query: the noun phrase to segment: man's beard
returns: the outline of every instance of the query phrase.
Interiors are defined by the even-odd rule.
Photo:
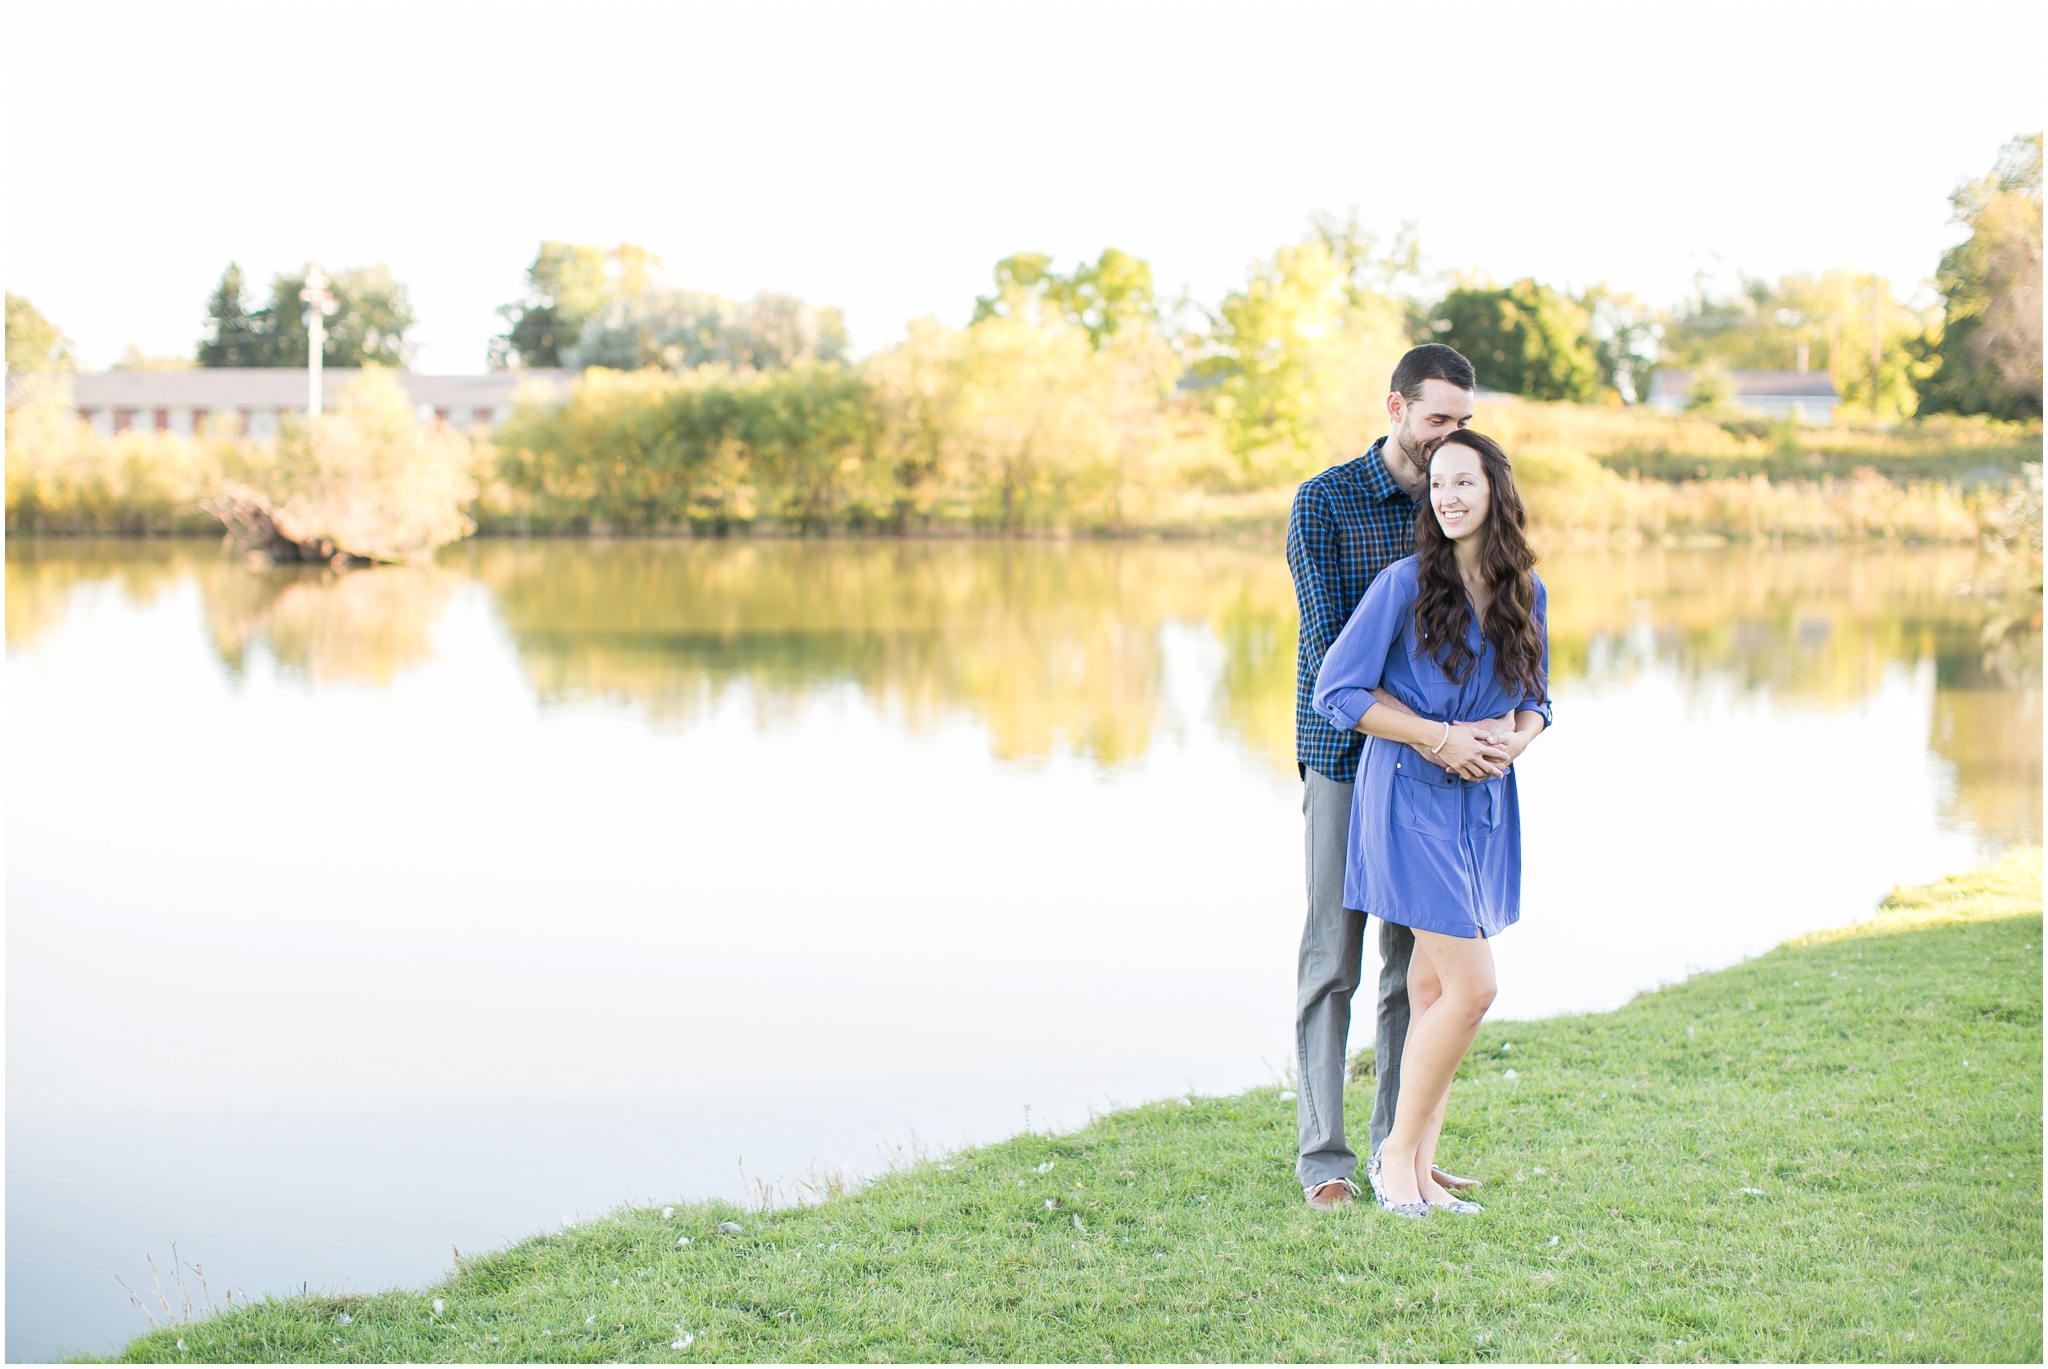
[[[1391,435],[1399,449],[1416,470],[1427,470],[1433,447],[1412,434],[1407,425],[1403,425],[1392,430]]]

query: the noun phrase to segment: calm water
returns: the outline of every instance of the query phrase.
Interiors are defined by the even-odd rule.
[[[1085,1120],[1091,1107],[1273,1082],[1288,1065],[1302,854],[1291,736],[1294,604],[1277,552],[1230,546],[477,543],[431,569],[257,574],[199,544],[15,544],[7,557],[7,1355],[106,1350],[147,1325],[115,1280],[144,1288],[174,1241],[219,1290],[368,1289],[435,1278],[451,1257],[626,1201],[744,1193],[758,1180],[790,1199],[822,1169]],[[1609,1008],[1639,991],[1865,914],[1892,883],[1932,878],[2041,831],[2039,636],[1998,636],[1971,552],[1723,552],[1550,558],[1558,726],[1523,761],[1528,861],[1524,923],[1499,941],[1502,1017]]]

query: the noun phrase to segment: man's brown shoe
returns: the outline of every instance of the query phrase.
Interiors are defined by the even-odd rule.
[[[1451,1191],[1465,1191],[1478,1188],[1484,1184],[1482,1180],[1453,1175],[1439,1166],[1432,1166],[1431,1174],[1433,1178],[1441,1187]]]
[[[1349,1179],[1338,1178],[1304,1190],[1306,1202],[1312,1207],[1323,1209],[1332,1209],[1350,1205],[1358,1195],[1358,1188]]]

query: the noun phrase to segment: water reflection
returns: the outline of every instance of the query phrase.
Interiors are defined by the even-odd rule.
[[[245,671],[252,651],[263,650],[286,672],[315,685],[331,683],[389,684],[399,671],[425,658],[431,650],[431,632],[458,577],[433,567],[388,567],[372,573],[338,573],[332,570],[298,568],[240,574],[231,567],[208,578],[204,595],[209,638],[221,659],[237,676]]]
[[[431,632],[460,573],[432,567],[392,567],[347,574],[324,567],[253,568],[209,542],[106,540],[68,542],[16,539],[8,547],[6,635],[10,651],[29,646],[57,628],[80,590],[111,589],[121,601],[138,606],[154,604],[190,585],[204,604],[205,629],[214,652],[233,677],[245,673],[252,652],[264,652],[285,674],[315,685],[342,683],[388,685],[400,670],[424,660],[431,652]]]
[[[982,722],[998,757],[1025,761],[1063,751],[1113,766],[1144,756],[1162,722],[1162,624],[1205,626],[1221,648],[1215,701],[1220,721],[1279,772],[1292,772],[1295,608],[1287,573],[1270,548],[1222,545],[701,542],[480,542],[449,555],[437,569],[255,571],[201,543],[15,541],[8,553],[6,640],[15,650],[51,631],[80,587],[110,583],[127,602],[148,603],[185,582],[197,586],[216,655],[236,674],[256,648],[310,682],[384,683],[430,654],[433,625],[465,577],[487,587],[539,698],[550,705],[599,700],[629,705],[665,728],[688,727],[737,687],[769,728],[823,693],[851,684],[908,729],[928,730],[964,712]],[[1892,670],[1932,662],[1936,697],[1928,745],[1954,768],[1943,814],[1998,844],[2037,837],[2042,823],[2039,611],[1968,593],[1978,560],[1968,548],[1743,550],[1556,554],[1546,560],[1557,690],[1617,688],[1645,669],[1675,667],[1695,690],[1726,683],[1788,701],[1840,706],[1866,698]]]
[[[1967,548],[1756,550],[1566,557],[1551,571],[1554,657],[1562,688],[1581,681],[1592,692],[1619,687],[1644,670],[1675,667],[1694,693],[1726,684],[1788,703],[1842,708],[1868,698],[1891,673],[1925,664],[1932,666],[1935,708],[1928,747],[1953,767],[1954,788],[1943,799],[1945,818],[1980,833],[1988,847],[2040,839],[2041,735],[2038,612],[2013,631],[2015,604],[1970,594],[1978,558]]]
[[[1160,626],[1167,622],[1204,624],[1222,645],[1218,711],[1241,740],[1285,771],[1293,768],[1295,608],[1286,573],[1266,549],[1202,546],[642,545],[483,545],[471,565],[492,591],[543,698],[628,700],[659,719],[686,723],[736,680],[770,714],[849,681],[914,727],[965,709],[986,723],[999,756],[1027,759],[1063,747],[1112,765],[1144,754],[1160,721]],[[1987,653],[1980,639],[2006,606],[1956,592],[1973,576],[1974,553],[1943,548],[1918,551],[1662,552],[1558,557],[1548,566],[1557,687],[1613,686],[1657,665],[1673,665],[1696,687],[1725,681],[1787,700],[1843,705],[1867,697],[1892,669],[1933,661],[1938,705],[1930,745],[1957,768],[1949,815],[2006,842],[2040,830],[2039,652],[2009,638]]]
[[[1229,548],[913,544],[637,544],[591,547],[481,545],[470,562],[478,579],[491,588],[531,678],[547,700],[602,698],[631,702],[659,720],[687,723],[729,684],[741,682],[765,710],[787,709],[827,689],[851,682],[908,726],[925,729],[964,708],[984,722],[997,754],[1010,759],[1041,757],[1060,748],[1111,765],[1143,756],[1161,719],[1160,624],[1171,621],[1209,621],[1253,603],[1256,615],[1275,625],[1291,608],[1286,579],[1273,576],[1269,557]]]

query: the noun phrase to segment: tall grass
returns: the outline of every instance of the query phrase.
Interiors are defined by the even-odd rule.
[[[920,323],[905,343],[855,369],[820,364],[758,374],[710,368],[681,375],[590,370],[565,399],[528,395],[493,443],[411,429],[387,413],[330,451],[383,452],[388,459],[344,463],[342,486],[375,485],[405,506],[433,507],[402,540],[429,542],[457,535],[466,516],[487,533],[724,534],[745,532],[1054,535],[1278,535],[1298,482],[1351,451],[1311,454],[1278,447],[1243,458],[1229,450],[1223,421],[1205,399],[1176,389],[1177,360],[1156,337],[1117,338],[1098,351],[1081,330],[1057,322],[998,318],[961,331]],[[1481,407],[1475,425],[1499,438],[1515,460],[1539,528],[1551,533],[1627,542],[1738,539],[1963,543],[2010,536],[2014,509],[2039,521],[2022,472],[2040,467],[2041,425],[1954,419],[1812,430],[1741,417],[1496,400]],[[28,533],[159,533],[212,528],[198,503],[230,484],[273,485],[343,528],[328,487],[291,474],[325,466],[292,458],[306,444],[291,429],[274,448],[220,436],[94,435],[44,399],[8,411],[7,528]],[[465,513],[455,503],[474,469],[482,489]]]
[[[100,435],[70,416],[67,397],[60,388],[40,388],[25,401],[6,410],[5,522],[9,534],[52,535],[139,535],[219,532],[220,524],[198,506],[230,483],[250,483],[269,462],[261,444],[213,433],[196,437],[130,430],[111,436]]]
[[[475,529],[466,509],[477,499],[474,474],[479,454],[468,438],[416,422],[404,392],[389,375],[370,372],[344,391],[334,411],[310,422],[287,414],[275,442],[261,442],[211,429],[194,436],[133,430],[103,436],[72,417],[62,386],[40,386],[6,411],[6,529],[11,533],[50,535],[140,535],[220,532],[223,523],[204,506],[227,497],[245,497],[273,518],[280,535],[294,542],[322,543],[371,560],[418,560]]]

